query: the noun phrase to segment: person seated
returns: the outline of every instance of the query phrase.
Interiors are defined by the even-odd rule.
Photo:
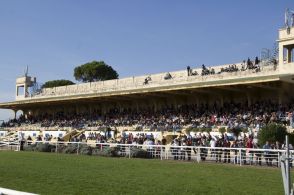
[[[215,74],[215,72],[214,68],[211,68],[210,74],[211,72],[211,74]]]
[[[149,81],[151,81],[151,77],[149,76],[147,77],[146,77],[143,84],[145,85],[149,84]]]
[[[199,73],[195,70],[196,71],[192,71],[191,75],[193,76],[197,76],[198,74]]]
[[[242,68],[241,66],[241,71],[245,71],[246,70],[245,65],[244,63],[241,64]]]
[[[205,70],[207,69],[203,63],[202,65],[202,69]]]
[[[168,80],[173,78],[172,77],[170,73],[169,72],[165,74],[167,75],[164,76],[164,80]]]

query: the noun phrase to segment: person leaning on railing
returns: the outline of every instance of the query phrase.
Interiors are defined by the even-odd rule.
[[[251,135],[249,135],[249,137],[246,142],[246,148],[249,154],[249,164],[252,165],[253,161],[253,151],[251,150],[253,147],[253,136]]]
[[[272,155],[275,160],[277,164],[276,164],[278,168],[279,164],[279,156],[283,155],[282,154],[281,152],[275,153],[277,152],[273,152]],[[282,149],[282,145],[278,142],[280,141],[276,141],[275,144],[272,144],[271,148],[275,150],[281,150]]]
[[[238,164],[238,149],[233,149],[234,155],[234,164]],[[233,141],[233,142],[231,146],[231,148],[239,148],[239,146],[237,140]]]
[[[188,147],[186,149],[187,155],[189,162],[191,159],[191,152],[192,148],[191,150],[192,143],[192,139],[191,138],[187,138],[186,143],[186,144]]]
[[[258,150],[256,151],[254,151],[254,155],[256,160],[256,165],[260,165],[261,167],[262,163],[261,165],[262,161],[262,154],[263,152]],[[255,149],[259,149],[260,148],[258,144],[259,143],[253,143],[253,148]]]
[[[230,141],[229,143],[228,139],[224,139],[223,146],[223,147],[227,148],[225,149],[224,150],[224,163],[228,162],[229,164],[231,162],[230,149],[227,149],[228,148],[232,147],[231,146]]]
[[[268,151],[264,151],[264,157],[267,165],[270,166],[271,166],[270,161],[270,152]],[[268,149],[266,150],[271,149],[271,147],[269,143],[269,141],[265,141],[267,142],[263,145],[263,149]]]

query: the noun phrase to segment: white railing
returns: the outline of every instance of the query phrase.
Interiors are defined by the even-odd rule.
[[[29,141],[25,142],[10,142],[7,144],[18,144],[18,149],[30,150],[29,147],[34,148],[40,143],[47,144],[50,149],[46,152],[82,154],[85,146],[91,151],[100,151],[102,152],[108,149],[112,148],[117,156],[132,158],[138,157],[135,150],[142,149],[145,158],[151,158],[163,160],[173,160],[194,161],[198,162],[210,161],[235,164],[238,165],[257,165],[280,166],[280,162],[279,160],[282,154],[285,153],[285,150],[268,149],[238,148],[214,147],[192,146],[155,145],[124,144],[115,143],[79,142],[68,142],[46,141]],[[64,152],[71,146],[71,151]],[[294,152],[294,151],[291,151],[291,156]]]
[[[0,150],[19,150],[20,143],[17,141],[8,142],[0,141]]]
[[[18,191],[9,189],[3,188],[0,187],[0,195],[38,195],[36,194],[26,192]]]

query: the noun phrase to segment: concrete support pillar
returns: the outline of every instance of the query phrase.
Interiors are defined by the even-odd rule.
[[[76,114],[80,114],[80,106],[76,104]]]
[[[252,101],[251,97],[249,93],[246,93],[248,105],[248,107],[251,106],[252,102]]]
[[[292,47],[288,47],[287,50],[287,62],[290,63],[292,62],[292,50],[293,48]]]
[[[139,112],[139,104],[137,99],[135,102],[135,106],[136,112]]]
[[[28,117],[28,110],[22,110],[23,114],[23,115],[25,118],[26,120]]]
[[[13,110],[14,114],[14,119],[16,119],[16,117],[17,111],[15,110]]]
[[[278,93],[278,102],[279,104],[283,104],[283,94],[281,90],[279,90]]]
[[[222,95],[220,98],[220,107],[223,107],[224,105],[224,99]]]
[[[154,110],[152,111],[156,112],[158,109],[158,101],[157,101],[154,99],[152,99],[153,106]]]
[[[101,107],[102,116],[103,114],[104,116],[107,112],[106,104],[104,102]]]
[[[196,99],[196,103],[198,108],[200,105],[200,97],[195,97]]]
[[[27,97],[27,92],[26,94],[27,89],[25,88],[27,88],[27,84],[25,82],[24,86],[24,90],[23,88],[24,92],[23,90],[24,97]]]

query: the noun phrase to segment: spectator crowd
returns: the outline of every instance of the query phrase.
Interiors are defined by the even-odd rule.
[[[102,114],[97,112],[93,113],[89,113],[77,114],[60,112],[55,114],[54,116],[47,113],[37,116],[27,116],[27,119],[23,116],[9,121],[2,124],[2,127],[20,127],[27,124],[32,125],[36,124],[42,127],[70,127],[82,129],[82,128],[95,127],[98,129],[107,128],[125,127],[126,129],[145,130],[145,129],[153,131],[180,131],[183,127],[204,128],[212,128],[220,126],[226,126],[229,128],[245,128],[258,129],[271,122],[282,124],[293,127],[294,116],[293,113],[294,108],[292,104],[287,104],[283,105],[271,102],[269,99],[268,101],[259,101],[254,103],[250,106],[247,106],[247,103],[226,103],[221,107],[216,105],[210,106],[203,104],[198,105],[194,104],[173,106],[166,107],[156,111],[151,108],[147,109],[140,109],[139,111],[128,109],[124,109],[112,108],[107,114]]]

